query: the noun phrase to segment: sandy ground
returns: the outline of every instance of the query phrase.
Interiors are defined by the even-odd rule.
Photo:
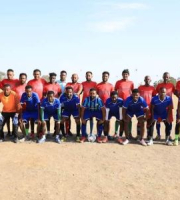
[[[176,200],[180,199],[179,185],[180,181],[180,158],[179,154],[180,150],[180,146],[176,147],[166,146],[162,143],[154,145],[150,147],[143,147],[137,143],[124,146],[111,142],[106,144],[88,143],[80,144],[73,141],[72,137],[70,141],[59,145],[53,142],[47,142],[43,144],[37,144],[34,142],[28,142],[15,144],[9,140],[0,144],[0,153],[1,151],[0,164],[1,169],[0,178],[0,199],[5,200],[56,200],[82,200],[86,199],[91,200],[117,200],[132,199],[167,200],[169,199]],[[136,135],[135,124],[133,127],[133,134]],[[164,124],[162,127],[162,134],[164,137]],[[74,125],[71,129],[75,132]],[[172,135],[174,138],[174,129]]]

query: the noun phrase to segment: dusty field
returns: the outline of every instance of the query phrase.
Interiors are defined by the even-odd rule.
[[[0,178],[0,199],[4,200],[57,200],[78,200],[85,199],[104,200],[108,199],[113,200],[135,199],[142,200],[147,199],[156,200],[180,199],[179,185],[180,181],[180,158],[179,154],[180,150],[180,146],[176,147],[165,146],[163,143],[154,145],[150,147],[143,147],[138,144],[130,144],[125,147],[113,142],[107,144],[87,143],[81,144],[75,143],[72,138],[71,141],[59,145],[53,142],[48,142],[40,145],[33,142],[15,144],[9,141],[0,144],[0,153],[1,151],[0,164],[1,169]],[[135,126],[133,126],[133,133],[135,136]],[[162,134],[164,131],[164,126],[162,126]],[[171,136],[174,136],[174,128]],[[74,125],[72,131],[75,132]]]

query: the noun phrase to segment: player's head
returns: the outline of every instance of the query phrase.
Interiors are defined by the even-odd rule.
[[[134,101],[137,101],[138,100],[140,96],[139,91],[138,89],[133,89],[132,92],[132,96]]]
[[[146,75],[144,79],[145,85],[150,85],[151,79],[151,77],[147,75],[147,77]]]
[[[91,71],[87,71],[86,74],[86,81],[91,81],[93,76],[93,75]]]
[[[20,73],[19,76],[19,80],[21,84],[25,84],[27,80],[27,74],[25,73]]]
[[[54,100],[54,91],[48,91],[47,93],[47,97],[49,102],[53,102]]]
[[[124,80],[128,80],[128,78],[130,74],[128,69],[124,69],[122,72],[122,76]]]
[[[110,74],[109,72],[105,71],[102,73],[102,80],[103,82],[107,82],[109,78]]]
[[[31,97],[32,95],[32,86],[31,85],[27,85],[25,88],[25,91],[28,97]]]
[[[73,88],[69,86],[65,88],[65,91],[67,98],[71,99],[73,95]]]
[[[5,96],[9,96],[11,91],[11,87],[10,84],[5,84],[3,88],[4,94]]]
[[[54,73],[49,73],[49,77],[50,83],[55,83],[56,82],[56,78],[57,74],[53,72]]]
[[[72,79],[72,83],[76,83],[78,80],[79,79],[78,74],[72,74],[71,81]]]
[[[159,95],[160,99],[164,99],[166,95],[166,88],[165,87],[161,87],[159,91]]]
[[[39,69],[35,69],[33,72],[34,79],[38,80],[39,78],[40,80],[41,75],[41,71]]]
[[[14,78],[14,70],[12,69],[8,69],[7,72],[7,77],[10,81],[11,80]]]
[[[91,98],[93,99],[97,96],[97,92],[95,88],[91,88],[89,92]]]
[[[65,81],[67,76],[67,72],[63,70],[60,72],[60,79],[61,81]]]
[[[170,74],[167,72],[166,71],[163,75],[163,79],[166,84],[168,82],[170,78]]]
[[[112,102],[116,102],[118,97],[118,93],[116,91],[112,91],[110,95],[110,96],[112,100]]]

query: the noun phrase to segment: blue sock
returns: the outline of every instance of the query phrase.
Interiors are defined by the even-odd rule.
[[[81,128],[82,136],[82,137],[86,137],[86,124],[82,124]]]
[[[103,129],[103,124],[99,124],[98,127],[98,137],[102,137],[101,136]]]

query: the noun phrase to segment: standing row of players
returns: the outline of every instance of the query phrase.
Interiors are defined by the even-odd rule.
[[[71,91],[72,94],[70,99],[75,96],[79,96],[83,92],[82,101],[90,111],[102,110],[102,117],[103,113],[107,113],[106,120],[103,116],[101,120],[98,117],[94,116],[95,112],[88,114],[90,121],[90,128],[92,133],[93,124],[92,118],[95,117],[98,119],[98,125],[99,131],[104,128],[104,138],[98,137],[97,142],[108,142],[109,126],[108,120],[110,120],[110,116],[115,116],[117,119],[115,129],[115,135],[118,136],[118,142],[125,144],[132,138],[131,131],[131,119],[134,114],[136,114],[138,118],[138,128],[140,129],[141,137],[140,143],[144,145],[146,144],[143,139],[144,125],[144,114],[139,116],[136,109],[131,105],[129,109],[126,104],[127,98],[133,98],[136,106],[137,98],[138,95],[138,101],[142,96],[145,100],[145,103],[152,108],[157,106],[150,106],[152,103],[152,97],[155,96],[159,101],[157,105],[162,105],[163,109],[162,113],[158,114],[158,118],[148,117],[148,118],[151,123],[147,123],[148,127],[149,145],[153,143],[152,138],[152,131],[154,124],[154,120],[164,121],[166,126],[166,143],[170,145],[171,143],[169,138],[172,127],[172,106],[164,104],[164,99],[170,96],[172,102],[172,94],[175,93],[178,97],[179,91],[179,82],[177,82],[176,91],[173,84],[169,83],[170,74],[166,72],[163,75],[164,82],[160,84],[155,88],[149,84],[151,80],[149,76],[145,76],[145,85],[139,87],[138,90],[134,90],[134,85],[132,81],[128,80],[129,74],[129,70],[123,70],[122,74],[123,78],[116,83],[114,88],[112,84],[108,83],[109,73],[104,71],[102,74],[102,82],[98,84],[92,81],[92,72],[86,72],[86,81],[82,83],[78,83],[78,74],[72,74],[72,82],[66,84],[66,78],[67,74],[65,71],[61,71],[60,76],[60,81],[56,81],[56,73],[50,73],[50,80],[48,84],[44,79],[41,79],[41,71],[37,69],[33,71],[34,79],[30,81],[26,84],[27,75],[24,73],[20,74],[19,81],[13,78],[14,73],[11,69],[7,71],[7,79],[2,80],[1,87],[5,91],[1,93],[0,100],[3,104],[8,101],[6,91],[9,86],[10,95],[13,93],[11,89],[15,91],[17,98],[21,99],[22,106],[26,102],[22,102],[22,95],[24,92],[26,87],[36,93],[41,102],[44,97],[48,103],[49,102],[47,94],[51,93],[55,98],[59,98],[60,94],[64,94],[61,97],[65,95],[64,102],[68,103],[70,101],[67,92],[64,93],[65,88]],[[15,109],[11,110],[9,106],[12,102],[8,102],[8,107],[4,106],[2,114],[1,132],[3,133],[3,127],[5,123],[10,117],[14,119],[16,115]],[[93,92],[98,94],[100,98],[98,101],[102,100],[102,104],[106,105],[106,109],[97,109],[93,103],[91,103],[92,97],[88,97],[91,88],[97,88]],[[64,121],[68,122],[69,117],[73,114],[72,111],[75,107],[68,106],[64,111],[70,110],[64,115],[62,111],[61,130],[63,135],[65,136],[64,131]],[[82,135],[81,142],[85,141],[86,137],[86,123],[87,119],[83,119],[84,106],[83,105],[81,110],[82,126]],[[36,117],[29,117],[28,114],[32,109],[30,108],[25,119],[19,117],[19,121],[21,119],[26,122],[31,121],[31,133],[33,136],[34,130],[34,120]],[[44,134],[45,130],[45,122],[38,126],[38,132],[42,133],[41,141],[45,140]],[[80,117],[75,116],[77,127],[77,140],[79,140],[80,132]],[[123,113],[117,116],[117,110],[121,112],[122,101],[124,101]],[[121,139],[124,129],[126,134],[126,140],[124,141]],[[118,109],[114,105],[121,100],[121,104]],[[56,122],[55,130],[56,134],[60,126]],[[28,125],[23,129],[22,123],[20,123],[22,130],[28,131]],[[176,134],[175,143],[178,144],[177,140],[178,130],[176,127]],[[161,90],[166,92],[165,97],[161,96]],[[43,115],[37,117],[43,122]],[[120,135],[118,131],[119,120],[120,122]],[[126,113],[125,110],[129,111],[130,108],[132,114]],[[155,113],[161,109],[154,108]],[[40,103],[38,103],[37,109],[40,110]],[[17,129],[13,126],[13,133]],[[135,99],[133,94],[138,94]],[[66,134],[71,131],[66,129]],[[109,108],[107,104],[110,100]],[[112,98],[117,100],[113,102]],[[85,101],[89,98],[88,103]],[[67,123],[69,128],[70,124],[71,123]],[[117,99],[113,98],[117,95]],[[28,96],[27,101],[30,99]],[[167,116],[165,118],[165,112]],[[103,105],[102,108],[105,108]],[[90,93],[91,96],[92,91]]]

